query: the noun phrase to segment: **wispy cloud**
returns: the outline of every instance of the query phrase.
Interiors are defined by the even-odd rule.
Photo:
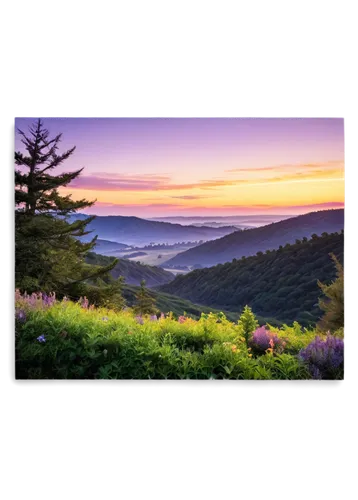
[[[166,176],[156,175],[154,174],[126,175],[102,172],[104,173],[95,173],[91,175],[83,175],[72,181],[71,188],[88,190],[109,191],[123,190],[132,191],[150,191],[155,190],[169,182],[170,178]]]
[[[212,195],[182,195],[180,196],[171,196],[170,198],[174,199],[191,200],[206,199],[216,197]]]
[[[290,164],[283,164],[271,166],[253,168],[243,167],[233,169],[225,170],[225,172],[232,173],[243,172],[247,172],[254,173],[252,172],[270,171],[283,171],[291,169],[299,169],[326,168],[342,166],[343,169],[344,165],[344,160],[329,160],[331,161],[321,162],[302,163]]]
[[[205,179],[190,183],[174,183],[169,175],[145,174],[119,174],[107,172],[103,172],[80,176],[71,183],[71,188],[96,191],[131,191],[138,192],[179,191],[196,189],[211,191],[230,186],[267,184],[289,182],[309,182],[321,180],[342,180],[344,175],[344,166],[342,161],[335,161],[272,166],[249,169],[243,168],[228,170],[226,172],[243,175],[236,177]],[[207,195],[199,195],[176,195],[172,198],[191,200],[203,198]],[[263,174],[258,177],[258,173]]]
[[[126,208],[179,208],[183,206],[178,204],[172,203],[151,203],[149,204],[131,203],[122,204],[118,203],[114,203],[96,202],[96,203],[92,208],[98,207],[109,208],[107,207]]]
[[[290,209],[321,209],[340,208],[344,208],[344,202],[327,202],[323,203],[310,204],[294,205],[286,205],[280,206],[269,204],[263,204],[241,205],[237,204],[237,205],[232,204],[222,205],[222,208],[250,209],[276,209],[276,210],[289,208]]]
[[[171,178],[167,176],[151,174],[126,175],[104,172],[90,175],[83,175],[72,181],[71,188],[88,190],[109,191],[123,190],[124,191],[169,191],[200,188],[198,189],[213,189],[220,186],[235,185],[242,181],[226,179],[204,180],[193,183],[182,184],[175,183],[171,183]]]

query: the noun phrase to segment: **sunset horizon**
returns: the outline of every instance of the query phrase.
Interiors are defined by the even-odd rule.
[[[178,118],[120,118],[42,118],[44,125],[52,135],[62,133],[60,147],[62,151],[76,146],[76,150],[68,161],[64,171],[83,169],[81,175],[68,186],[60,189],[61,195],[71,195],[73,200],[97,200],[93,206],[82,211],[89,214],[133,216],[145,218],[174,217],[221,217],[257,215],[298,215],[320,210],[344,208],[344,132],[343,119],[300,119],[276,118],[271,119],[201,118],[194,119]],[[26,132],[36,118],[16,118],[15,127]],[[15,150],[22,150],[21,137],[16,134]]]

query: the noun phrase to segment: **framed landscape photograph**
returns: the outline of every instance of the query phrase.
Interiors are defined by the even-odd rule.
[[[335,118],[36,118],[15,119],[15,363],[17,379],[122,379],[339,380],[344,376],[344,120]]]

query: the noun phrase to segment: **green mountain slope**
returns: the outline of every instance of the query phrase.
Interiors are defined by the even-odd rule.
[[[125,283],[132,285],[140,285],[141,280],[145,280],[148,287],[160,285],[168,282],[174,279],[174,275],[170,272],[164,270],[158,267],[146,265],[124,259],[119,259],[118,263],[111,272],[111,274],[115,279],[122,275],[125,279]],[[110,264],[116,257],[105,256],[91,252],[86,256],[86,261],[88,264],[105,266]]]
[[[264,251],[277,248],[281,245],[288,243],[294,243],[297,238],[308,237],[315,233],[319,235],[324,232],[332,233],[343,229],[344,225],[344,209],[328,210],[311,213],[288,219],[257,228],[242,231],[238,231],[221,238],[211,241],[205,243],[181,253],[166,262],[166,266],[175,266],[179,265],[192,266],[197,264],[206,267],[230,261],[234,258],[240,258],[243,256],[255,255],[258,251]]]
[[[213,267],[194,271],[186,275],[177,276],[173,281],[160,287],[160,291],[174,294],[200,304],[233,311],[240,311],[245,304],[251,306],[256,314],[266,317],[272,317],[284,322],[291,322],[296,320],[305,325],[316,322],[322,313],[318,307],[318,299],[320,292],[317,284],[317,280],[327,283],[335,279],[335,267],[328,253],[334,253],[342,263],[344,239],[343,234],[335,233],[292,245],[288,245],[281,249],[256,256],[245,258]]]
[[[202,312],[207,313],[211,312],[215,313],[220,312],[214,308],[195,304],[189,301],[170,294],[164,293],[152,289],[148,291],[150,295],[155,298],[156,306],[161,312],[166,313],[172,312],[177,316],[184,315],[184,313],[194,318],[199,318]],[[127,306],[132,307],[135,302],[135,295],[140,287],[128,285],[124,285],[123,290],[123,295],[126,301]],[[238,313],[225,312],[226,316],[232,321],[236,321],[239,317]]]

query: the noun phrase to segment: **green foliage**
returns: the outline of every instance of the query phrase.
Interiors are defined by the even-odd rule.
[[[270,331],[276,334],[281,341],[285,352],[293,355],[297,355],[301,350],[314,340],[317,335],[317,331],[303,328],[296,322],[291,326],[284,324],[282,327],[278,328],[271,325],[268,325]]]
[[[210,312],[215,313],[219,313],[219,310],[213,308],[195,304],[189,301],[170,294],[159,292],[157,290],[149,289],[147,293],[153,297],[159,310],[165,313],[173,312],[174,318],[183,315],[184,311],[188,314],[186,315],[198,320],[203,312],[209,314]],[[123,287],[123,294],[128,306],[133,307],[136,301],[136,296],[138,292],[138,287],[125,284]],[[239,317],[239,313],[224,312],[231,321],[237,321]],[[266,320],[261,319],[263,323]]]
[[[148,292],[148,290],[145,285],[145,280],[142,280],[138,291],[136,295],[136,301],[134,306],[134,310],[137,314],[141,315],[150,314],[152,315],[157,313],[157,309],[155,305],[155,300]]]
[[[82,297],[86,296],[90,304],[99,307],[104,307],[118,311],[122,310],[126,303],[125,299],[123,296],[123,283],[124,281],[122,277],[115,279],[109,277],[105,281],[98,277],[92,284],[86,283],[80,283],[73,291],[76,298]]]
[[[162,268],[143,264],[121,258],[117,260],[115,267],[111,270],[110,274],[115,278],[122,276],[124,277],[127,284],[134,285],[139,285],[143,278],[146,282],[147,286],[153,286],[167,283],[175,278],[171,272],[166,271]],[[86,257],[86,262],[92,265],[108,266],[116,259],[113,257],[101,255],[93,252],[89,252]]]
[[[95,378],[112,379],[303,379],[311,378],[305,367],[296,356],[289,354],[273,355],[267,354],[254,358],[246,345],[241,326],[227,320],[224,314],[203,314],[198,322],[188,317],[176,322],[170,315],[155,322],[145,318],[143,324],[138,323],[130,310],[118,313],[105,309],[86,309],[69,301],[58,303],[45,309],[36,309],[28,312],[27,321],[16,323],[16,378],[51,379],[91,379]],[[37,340],[41,334],[44,342]]]
[[[283,323],[289,323],[296,320],[306,326],[314,325],[322,315],[318,305],[319,289],[317,285],[317,279],[324,284],[330,283],[335,276],[335,269],[329,254],[334,253],[338,259],[343,259],[343,247],[344,239],[343,234],[335,233],[297,244],[293,244],[260,256],[253,256],[208,268],[193,271],[185,275],[178,276],[171,282],[159,287],[160,291],[174,294],[198,304],[231,311],[240,311],[247,304],[255,311],[256,315],[266,318],[275,318]]]
[[[244,308],[239,320],[239,324],[242,328],[243,332],[244,339],[245,337],[246,344],[248,344],[250,338],[255,329],[259,326],[259,324],[255,317],[255,316],[250,307],[246,305]]]
[[[318,324],[319,328],[325,331],[335,332],[336,330],[340,330],[340,336],[343,336],[344,318],[344,272],[343,267],[338,260],[336,256],[332,253],[331,256],[336,268],[336,278],[332,283],[325,285],[319,281],[318,283],[325,297],[319,300],[319,306],[324,313],[324,314]]]

